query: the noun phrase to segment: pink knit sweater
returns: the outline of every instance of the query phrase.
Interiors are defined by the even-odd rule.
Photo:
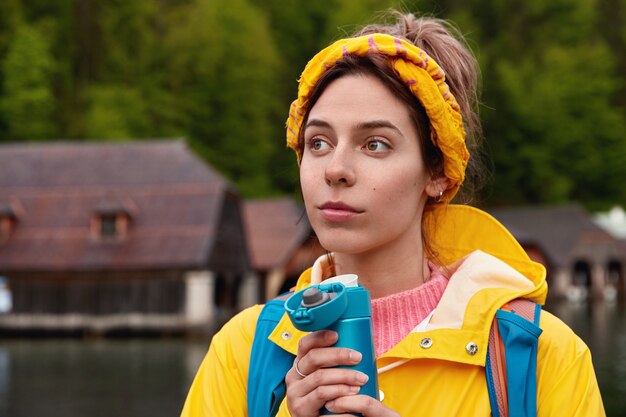
[[[376,358],[380,356],[392,348],[406,336],[434,310],[442,296],[448,282],[447,278],[434,268],[431,272],[431,279],[425,283],[413,289],[372,300],[372,317]]]

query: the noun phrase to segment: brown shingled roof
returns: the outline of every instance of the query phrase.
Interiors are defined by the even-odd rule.
[[[182,140],[117,143],[65,143],[14,145],[0,145],[0,205],[10,205],[17,218],[17,226],[8,240],[0,246],[0,271],[23,270],[101,270],[208,267],[225,200],[234,195],[234,188],[216,172],[194,155]],[[91,234],[90,225],[92,217],[103,210],[109,211],[114,209],[122,210],[130,216],[130,225],[126,238],[118,242],[100,241]]]
[[[0,145],[0,188],[55,187],[69,185],[73,187],[101,185],[120,185],[124,186],[146,184],[150,185],[203,184],[209,182],[226,183],[225,179],[194,155],[183,140],[152,140],[154,141],[107,143],[73,142],[10,144]]]
[[[612,237],[593,222],[586,211],[581,206],[573,204],[558,206],[535,206],[493,209],[488,212],[506,226],[519,241],[526,241],[537,244],[546,251],[551,263],[555,265],[567,265],[575,246],[583,240],[589,240],[616,241]]]
[[[284,265],[298,248],[311,235],[311,229],[302,207],[290,198],[281,198],[277,199],[257,200],[246,201],[244,207],[244,220],[248,244],[248,250],[253,268],[257,270],[267,270]]]

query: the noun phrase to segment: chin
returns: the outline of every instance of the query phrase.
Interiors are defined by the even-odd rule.
[[[362,244],[365,242],[371,242],[371,240],[364,237],[360,238],[357,236],[342,236],[342,233],[325,233],[318,235],[318,239],[322,247],[329,252],[335,253],[356,254],[365,252],[372,248]]]

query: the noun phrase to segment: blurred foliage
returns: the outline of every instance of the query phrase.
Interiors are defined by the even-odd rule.
[[[322,2],[295,0],[114,0],[103,2],[90,1],[4,0],[0,3],[0,142],[64,139],[97,140],[184,137],[204,158],[238,184],[244,196],[254,197],[285,193],[297,194],[297,170],[293,154],[284,148],[284,124],[289,104],[295,97],[298,75],[310,57],[331,41],[354,31],[361,25],[381,19],[375,13],[390,7],[452,19],[458,25],[477,55],[482,69],[482,114],[487,152],[493,161],[493,182],[486,187],[482,200],[488,204],[553,203],[576,200],[595,210],[626,202],[626,0],[508,0],[387,0],[329,0]]]
[[[3,83],[3,93],[0,99],[0,112],[3,116],[9,134],[17,140],[25,140],[52,137],[55,131],[53,118],[54,102],[52,87],[54,64],[47,39],[36,29],[26,24],[22,24],[17,27],[14,35],[8,43],[6,55],[2,63]]]

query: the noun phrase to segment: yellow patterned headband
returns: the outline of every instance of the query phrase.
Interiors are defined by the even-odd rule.
[[[298,91],[298,97],[291,105],[287,122],[287,145],[296,151],[299,162],[302,157],[302,150],[298,148],[298,136],[312,89],[326,70],[333,66],[345,55],[365,56],[371,54],[381,54],[389,57],[391,66],[399,77],[423,106],[431,123],[431,140],[441,151],[444,157],[443,167],[445,177],[450,180],[450,184],[444,195],[444,200],[448,201],[453,198],[463,181],[469,155],[465,143],[465,132],[459,106],[445,81],[445,74],[438,64],[422,50],[409,42],[384,34],[373,34],[340,40],[321,51],[309,61],[301,76]]]

